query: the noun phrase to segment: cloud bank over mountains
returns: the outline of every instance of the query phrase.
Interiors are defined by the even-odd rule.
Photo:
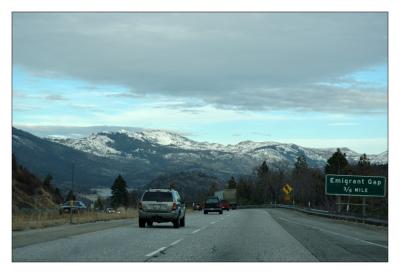
[[[13,63],[34,75],[67,79],[77,79],[93,84],[115,85],[125,87],[126,91],[114,95],[135,97],[158,96],[179,98],[188,103],[187,109],[195,111],[196,107],[189,105],[193,98],[202,104],[224,109],[260,111],[282,110],[339,113],[381,113],[387,111],[386,71],[387,57],[387,14],[383,13],[76,13],[15,13],[13,17]],[[369,81],[367,77],[362,77],[369,72],[385,75],[375,81]],[[53,95],[48,100],[62,100],[66,98]]]

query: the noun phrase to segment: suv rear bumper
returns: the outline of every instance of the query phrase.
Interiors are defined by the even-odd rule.
[[[177,219],[179,215],[179,212],[175,211],[168,212],[164,213],[156,212],[151,212],[140,210],[139,211],[139,218],[151,221],[160,222],[166,222],[173,221]]]
[[[222,208],[204,208],[204,211],[211,212],[219,212],[223,210]]]

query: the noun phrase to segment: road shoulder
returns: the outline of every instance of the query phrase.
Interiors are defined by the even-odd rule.
[[[41,229],[35,229],[20,231],[12,231],[12,249],[17,248],[38,243],[50,241],[77,235],[82,234],[94,232],[101,230],[111,229],[117,227],[123,226],[132,225],[136,222],[136,218],[132,219],[124,219],[105,221],[100,221],[91,223],[77,224],[68,224],[52,227]]]

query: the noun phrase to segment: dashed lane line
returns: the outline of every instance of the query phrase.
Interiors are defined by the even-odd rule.
[[[192,230],[191,234],[194,234],[200,231],[202,229],[197,229],[193,231]]]
[[[153,256],[158,253],[163,251],[167,248],[166,247],[162,247],[152,252],[147,254],[146,256],[149,257]]]
[[[182,238],[179,239],[175,241],[169,245],[170,247],[175,245],[182,241],[184,239]]]
[[[383,245],[372,242],[358,238],[346,235],[328,230],[317,227],[312,225],[308,225],[286,219],[287,218],[277,217],[280,219],[284,221],[308,227],[319,230],[323,232],[332,234],[337,236],[341,236],[341,237],[350,239],[361,242],[371,245],[377,246],[383,248],[388,249],[388,246]]]
[[[207,225],[205,226],[204,226],[191,232],[191,234],[194,234],[198,232],[207,228],[209,226]]]
[[[210,222],[210,224],[214,224],[218,222],[214,221],[212,222]]]
[[[179,238],[181,239],[176,240],[166,247],[162,247],[152,252],[147,254],[146,257],[152,257],[157,254],[162,252],[171,247],[177,244],[183,240],[183,238]],[[209,226],[205,226],[191,232],[191,234],[194,234],[208,227]],[[147,262],[150,258],[146,260]],[[213,222],[211,223],[215,223],[217,222]]]

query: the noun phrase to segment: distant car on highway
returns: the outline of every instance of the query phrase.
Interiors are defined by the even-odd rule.
[[[218,197],[214,196],[211,196],[207,198],[204,204],[204,214],[208,214],[208,212],[217,212],[220,214],[224,213],[223,212],[223,210],[221,206],[221,203]]]
[[[170,189],[152,189],[145,191],[138,205],[139,217],[139,227],[145,227],[146,222],[148,226],[152,226],[153,222],[161,223],[166,222],[172,222],[174,228],[178,228],[181,226],[185,226],[185,217],[186,209],[185,202],[176,190]]]
[[[195,203],[193,207],[194,210],[202,210],[202,205],[199,203]]]
[[[109,214],[118,213],[119,215],[120,211],[118,210],[116,210],[112,208],[106,208],[104,211],[104,212]]]
[[[60,206],[59,210],[60,214],[66,213],[70,213],[72,209],[72,213],[79,213],[87,211],[87,206],[81,201],[66,201],[65,203]]]
[[[221,207],[224,211],[225,210],[229,211],[230,207],[230,205],[228,201],[226,200],[221,200]]]

